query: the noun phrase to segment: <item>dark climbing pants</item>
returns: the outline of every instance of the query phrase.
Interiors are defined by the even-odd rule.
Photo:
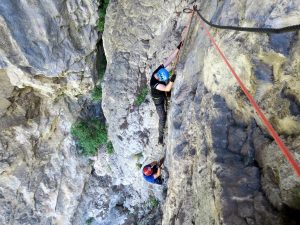
[[[156,184],[158,184],[162,185],[164,180],[160,177],[162,176],[159,176],[159,177],[155,179]]]
[[[166,98],[164,97],[154,98],[153,96],[153,99],[156,109],[157,112],[159,117],[159,137],[163,137],[164,131],[166,120],[166,113],[165,106]]]

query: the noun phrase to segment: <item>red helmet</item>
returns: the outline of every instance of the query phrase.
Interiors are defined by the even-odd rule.
[[[145,166],[143,169],[143,171],[144,175],[148,176],[152,175],[153,172],[151,167],[149,166]]]

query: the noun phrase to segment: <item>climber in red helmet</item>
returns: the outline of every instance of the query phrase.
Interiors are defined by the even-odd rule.
[[[143,176],[145,180],[151,183],[157,184],[161,184],[160,185],[163,183],[163,179],[161,177],[161,168],[163,165],[164,158],[162,158],[159,162],[155,161],[150,164],[147,165],[143,167]]]

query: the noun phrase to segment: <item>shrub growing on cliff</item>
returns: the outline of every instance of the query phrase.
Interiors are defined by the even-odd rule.
[[[109,141],[106,145],[107,152],[109,155],[113,154],[114,151],[113,146],[111,141]]]
[[[99,67],[99,71],[98,76],[100,77],[98,77],[100,81],[102,81],[105,73],[107,62],[105,56],[102,56],[104,57],[100,60],[99,64],[100,63]]]
[[[108,139],[107,132],[105,125],[98,120],[92,120],[90,121],[81,121],[77,122],[73,125],[71,129],[71,133],[76,140],[82,152],[82,154],[89,156],[89,155],[93,155],[96,153],[99,146],[107,143]]]
[[[142,104],[145,100],[146,97],[148,93],[148,91],[147,87],[146,87],[142,89],[139,93],[134,102],[134,104],[138,106]]]
[[[156,208],[159,204],[159,202],[154,196],[150,196],[148,200],[148,202],[152,208]]]
[[[93,216],[92,218],[91,216],[90,218],[86,220],[86,225],[91,225],[91,224],[94,220]]]
[[[102,89],[100,85],[96,85],[93,90],[92,93],[92,99],[95,101],[100,101],[102,98]]]
[[[103,54],[103,56],[100,60],[99,64],[98,78],[99,80],[95,86],[92,92],[92,97],[93,101],[101,101],[102,99],[102,90],[101,83],[103,79],[105,73],[107,62],[105,57]]]
[[[141,163],[136,163],[136,167],[138,170],[141,169],[142,165]]]
[[[103,32],[104,31],[105,17],[107,7],[109,3],[109,0],[100,0],[101,5],[100,6],[99,13],[98,26],[98,30],[99,32]]]

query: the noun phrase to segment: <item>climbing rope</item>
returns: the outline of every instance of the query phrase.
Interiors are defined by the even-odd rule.
[[[193,13],[193,16],[195,11],[197,12],[197,18],[199,22],[199,23],[204,30],[213,45],[222,58],[229,69],[237,81],[239,85],[253,106],[258,115],[275,141],[282,152],[298,176],[300,177],[300,168],[296,161],[291,153],[285,145],[271,124],[267,119],[264,114],[261,110],[256,102],[239,77],[227,59],[224,54],[216,43],[213,37],[205,26],[203,18],[198,11],[196,6],[194,6],[193,9],[184,9],[184,12],[189,13]],[[284,29],[287,30],[287,28],[296,27],[300,28],[300,25],[295,25],[297,26],[292,26],[284,28],[278,29],[280,30]],[[260,28],[251,28],[253,29],[262,29]],[[222,25],[222,29],[226,29]],[[289,30],[285,32],[288,32],[292,30]],[[267,29],[269,28],[265,28],[263,29]],[[273,30],[275,29],[270,29]]]
[[[210,22],[203,17],[200,12],[201,11],[196,9],[198,8],[195,6],[191,9],[187,8],[183,10],[186,13],[192,13],[196,12],[201,19],[203,21],[210,26],[213,27],[220,29],[232,30],[249,32],[262,33],[283,33],[296,31],[300,30],[300,24],[289,26],[281,28],[259,28],[245,27],[231,26],[227,26],[214,24]]]
[[[192,11],[189,19],[188,27],[186,28],[185,29],[185,33],[183,35],[181,42],[182,42],[181,51],[179,51],[176,57],[175,63],[172,70],[172,74],[174,74],[176,69],[176,67],[178,63],[180,55],[180,52],[184,49],[186,45],[185,40],[188,35],[189,35],[190,29],[191,24],[194,17],[194,11]]]

